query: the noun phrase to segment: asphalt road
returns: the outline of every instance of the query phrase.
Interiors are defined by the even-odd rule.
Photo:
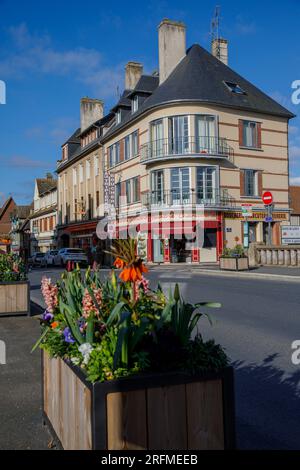
[[[217,310],[209,310],[215,320],[212,328],[204,318],[199,324],[199,329],[205,338],[213,337],[225,347],[235,369],[236,414],[237,418],[237,439],[238,449],[300,449],[300,366],[293,365],[291,361],[291,343],[296,339],[300,339],[299,307],[300,303],[300,284],[272,280],[228,278],[202,274],[185,268],[167,269],[160,267],[150,271],[149,276],[153,287],[159,280],[165,289],[179,282],[183,296],[191,301],[218,301],[222,303],[222,308]],[[31,273],[32,296],[36,299],[40,296],[39,287],[42,274],[55,278],[59,276],[59,270],[36,270]]]

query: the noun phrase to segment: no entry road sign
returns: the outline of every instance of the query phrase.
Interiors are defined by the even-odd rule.
[[[265,205],[267,206],[272,204],[273,202],[273,196],[271,192],[267,191],[265,192],[264,192],[262,196],[262,200],[264,204]]]

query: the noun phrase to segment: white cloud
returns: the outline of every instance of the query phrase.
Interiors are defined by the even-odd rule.
[[[14,168],[45,168],[45,169],[53,167],[53,163],[42,160],[35,160],[28,158],[24,156],[20,156],[16,155],[17,156],[7,157],[0,156],[0,161],[2,166]]]
[[[300,176],[296,176],[298,177],[290,177],[290,185],[300,185]]]
[[[114,96],[116,92],[117,86],[122,85],[123,79],[123,64],[112,66],[106,65],[103,57],[96,49],[92,49],[81,47],[65,50],[59,50],[53,47],[50,37],[47,34],[40,36],[29,31],[25,23],[18,25],[8,30],[12,44],[11,52],[5,56],[0,61],[0,76],[5,79],[12,78],[22,78],[30,73],[60,76],[73,76],[71,78],[86,84],[99,96],[104,98]]]

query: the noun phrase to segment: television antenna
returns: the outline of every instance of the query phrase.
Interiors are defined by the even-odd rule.
[[[219,43],[220,35],[220,21],[221,17],[220,15],[221,7],[217,4],[214,11],[214,15],[211,22],[211,31],[210,33],[212,42],[216,41],[217,46],[216,47],[216,55],[219,60],[221,55],[220,46],[220,41]]]

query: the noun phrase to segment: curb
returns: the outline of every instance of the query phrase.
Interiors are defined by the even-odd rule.
[[[191,269],[186,268],[185,272],[210,275],[212,276],[227,277],[231,278],[254,279],[260,279],[277,281],[282,282],[282,281],[289,282],[300,283],[300,276],[282,275],[278,274],[258,273],[245,272],[225,271],[214,270],[201,268],[195,268]]]

